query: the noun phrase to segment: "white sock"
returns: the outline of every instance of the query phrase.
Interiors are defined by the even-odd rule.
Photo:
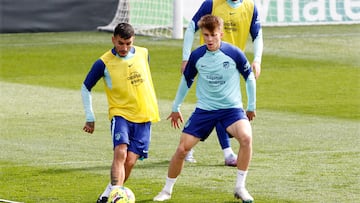
[[[102,194],[101,193],[101,197],[108,197],[112,189],[112,185],[109,183]]]
[[[230,147],[223,149],[224,157],[225,159],[230,156],[234,154],[234,153],[231,147]]]
[[[248,171],[237,170],[237,175],[236,186],[234,187],[239,188],[245,188],[245,184],[246,178]]]
[[[175,178],[171,178],[167,177],[166,180],[165,187],[164,185],[163,191],[168,192],[170,194],[172,194],[173,188],[174,185],[177,179]]]
[[[194,150],[192,149],[188,152],[187,157],[193,157],[193,154]]]
[[[116,188],[121,188],[123,186],[121,186],[115,185],[117,186],[111,186],[111,190],[118,189]]]

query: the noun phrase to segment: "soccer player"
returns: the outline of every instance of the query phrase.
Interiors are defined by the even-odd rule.
[[[95,128],[95,118],[92,107],[91,90],[100,79],[103,78],[108,103],[111,134],[113,142],[113,160],[111,168],[111,181],[97,200],[98,203],[102,203],[106,202],[111,191],[117,187],[121,187],[129,177],[132,170],[137,160],[147,158],[151,134],[151,123],[156,122],[160,120],[157,101],[154,89],[148,61],[148,49],[132,45],[135,39],[133,27],[127,23],[119,23],[114,31],[112,38],[113,48],[102,55],[93,65],[86,77],[81,89],[83,103],[86,116],[86,122],[83,130],[88,133],[93,133]]]
[[[199,20],[198,25],[204,38],[205,45],[199,47],[192,52],[181,79],[172,108],[172,112],[168,118],[174,128],[179,128],[183,120],[180,110],[180,106],[189,90],[197,74],[196,92],[197,100],[196,108],[185,125],[182,132],[179,144],[171,160],[165,184],[160,193],[154,197],[153,201],[164,201],[170,199],[174,185],[184,166],[184,160],[188,152],[200,141],[206,140],[218,122],[237,140],[240,145],[237,162],[237,178],[234,193],[235,198],[241,199],[245,202],[252,202],[253,198],[248,192],[245,186],[246,177],[252,154],[252,129],[250,123],[256,115],[255,111],[256,105],[256,81],[249,62],[243,52],[238,48],[228,43],[220,41],[223,35],[223,20],[219,17],[212,15],[205,15]],[[245,79],[248,102],[246,111],[243,110],[240,83],[240,75]]]
[[[185,32],[183,46],[183,60],[181,70],[183,72],[188,61],[195,35],[199,28],[196,23],[203,15],[210,14],[221,17],[224,21],[224,35],[222,39],[224,41],[232,44],[238,47],[245,52],[245,49],[249,34],[251,35],[254,47],[254,58],[251,65],[257,79],[260,75],[261,69],[261,62],[263,47],[263,42],[262,31],[258,14],[257,8],[254,4],[253,0],[205,0],[202,4],[192,19]],[[219,123],[216,128],[218,139],[224,154],[225,164],[227,166],[236,166],[237,161],[237,157],[232,150],[230,142],[230,138],[223,127]],[[184,160],[192,163],[196,162],[193,153],[192,149]],[[203,44],[203,39],[200,35],[200,44]]]

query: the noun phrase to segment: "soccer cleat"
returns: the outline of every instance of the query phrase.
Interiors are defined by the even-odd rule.
[[[254,201],[253,197],[252,197],[246,189],[247,188],[235,188],[234,193],[234,197],[237,199],[241,199],[243,203],[253,203]]]
[[[171,199],[171,194],[169,194],[169,193],[165,191],[161,191],[158,195],[153,198],[153,201],[163,201]]]
[[[99,197],[96,202],[97,203],[107,203],[108,199],[109,198],[104,196],[104,197],[99,196]]]
[[[193,152],[194,152],[192,148],[188,153],[185,158],[185,161],[191,163],[196,163],[197,162],[195,158],[193,156]]]
[[[237,165],[237,156],[234,154],[233,154],[229,156],[225,159],[225,166],[229,166],[236,167]]]

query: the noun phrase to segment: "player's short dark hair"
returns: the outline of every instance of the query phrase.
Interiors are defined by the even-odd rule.
[[[214,30],[219,28],[221,31],[223,28],[223,19],[217,16],[212,15],[208,14],[201,17],[201,19],[197,22],[199,28],[201,29],[205,28],[204,29],[210,30],[208,31],[212,32],[216,31]]]
[[[113,34],[114,36],[118,35],[122,38],[124,39],[128,39],[135,35],[135,32],[133,27],[128,23],[119,23],[115,28]]]

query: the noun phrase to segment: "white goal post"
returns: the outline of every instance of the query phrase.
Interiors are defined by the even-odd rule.
[[[194,14],[204,0],[118,0],[118,7],[113,19],[107,26],[99,26],[98,30],[108,31],[112,32],[115,26],[121,22],[129,22],[134,26],[136,34],[141,35],[179,39],[183,38],[184,27],[186,27]],[[343,24],[360,24],[360,0],[254,0],[259,12],[262,26],[278,26],[301,25]]]
[[[115,15],[113,19],[109,24],[105,26],[100,26],[96,29],[103,31],[108,31],[112,32],[117,24],[121,22],[126,22],[131,23],[134,28],[137,35],[144,35],[158,37],[162,37],[178,39],[183,39],[183,5],[182,0],[119,0],[117,10]]]

